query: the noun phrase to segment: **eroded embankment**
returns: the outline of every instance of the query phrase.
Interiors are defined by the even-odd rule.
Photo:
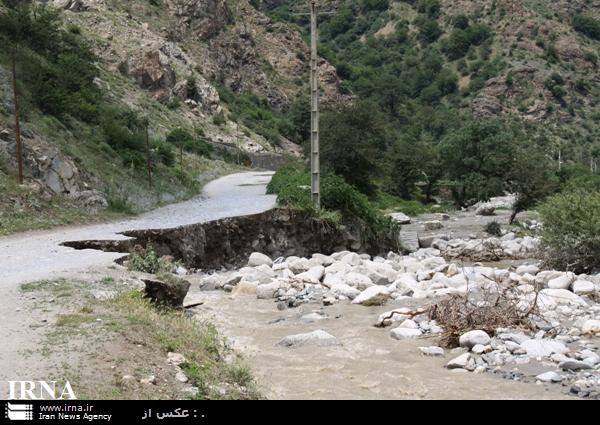
[[[263,213],[239,217],[229,218],[168,229],[155,229],[126,231],[121,234],[132,238],[128,240],[91,240],[66,242],[62,245],[78,249],[98,249],[103,251],[128,253],[137,245],[144,247],[151,246],[160,255],[168,255],[184,263],[187,267],[208,270],[234,267],[244,265],[252,252],[258,251],[275,258],[282,256],[308,256],[316,252],[329,254],[337,251],[350,250],[375,255],[399,250],[398,241],[391,237],[374,234],[367,224],[353,220],[346,220],[343,225],[336,225],[302,212],[286,209],[274,209]]]

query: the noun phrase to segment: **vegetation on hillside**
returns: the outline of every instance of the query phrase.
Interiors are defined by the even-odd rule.
[[[237,158],[222,152],[215,152],[206,141],[202,128],[182,128],[176,125],[165,135],[156,131],[153,114],[157,114],[152,104],[143,112],[124,98],[114,96],[113,89],[121,83],[108,73],[92,50],[90,35],[77,26],[65,23],[63,11],[30,1],[13,2],[2,0],[0,4],[0,40],[8,49],[0,49],[0,72],[6,85],[10,84],[12,75],[2,71],[11,69],[11,62],[14,55],[21,127],[29,140],[24,147],[24,156],[31,156],[32,137],[44,140],[47,146],[58,148],[64,156],[70,158],[83,173],[83,182],[106,193],[111,212],[128,213],[149,208],[170,200],[185,198],[197,193],[203,182],[236,167],[218,162],[213,163],[205,158],[220,158],[237,163]],[[60,196],[50,202],[44,200],[45,195],[30,187],[18,188],[10,183],[17,158],[13,154],[9,157],[0,156],[0,185],[6,189],[5,195],[16,199],[15,215],[11,214],[12,204],[3,209],[0,232],[12,232],[28,225],[45,227],[65,222],[80,221],[95,215],[98,211],[87,211]],[[8,127],[14,124],[14,97],[0,86],[0,125]],[[45,219],[38,212],[49,208],[56,213],[56,219]],[[49,204],[70,209],[74,212],[67,217]],[[148,163],[151,168],[153,184],[149,188],[147,174]],[[40,177],[27,173],[26,178]]]
[[[517,85],[514,67],[522,60],[540,61],[533,57],[518,58],[499,39],[506,36],[504,29],[511,18],[505,6],[495,2],[486,2],[473,10],[449,9],[447,3],[439,0],[348,0],[340,2],[337,13],[320,18],[320,53],[336,66],[344,90],[354,98],[353,105],[326,105],[322,118],[322,163],[324,170],[340,175],[375,202],[378,194],[392,195],[407,200],[429,203],[451,199],[459,208],[509,191],[518,194],[512,221],[518,212],[532,207],[559,188],[557,174],[564,164],[583,162],[587,167],[598,152],[595,126],[587,113],[585,97],[596,99],[597,92],[585,78],[575,77],[579,71],[562,62],[555,45],[556,35],[538,32],[537,45],[544,49],[544,67],[550,70],[543,86],[550,94],[547,116],[558,114],[574,116],[560,131],[539,121],[520,119],[517,113],[486,117],[475,116],[468,107],[493,78],[513,88]],[[290,13],[290,2],[284,1],[261,6],[275,20],[291,22],[308,36],[307,18]],[[586,37],[597,39],[596,30],[600,25],[594,17],[581,13],[563,24]],[[545,20],[561,19],[534,8],[530,13],[542,15]],[[596,64],[594,52],[586,51],[585,57]],[[586,123],[576,120],[579,114]],[[588,104],[593,108],[595,100]]]

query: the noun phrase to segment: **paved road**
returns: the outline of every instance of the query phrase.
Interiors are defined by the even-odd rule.
[[[265,187],[273,173],[265,172],[248,172],[230,175],[211,182],[206,185],[202,195],[187,201],[162,207],[134,218],[110,223],[59,228],[47,231],[36,231],[0,238],[0,285],[4,288],[13,287],[18,283],[48,278],[61,273],[109,263],[120,255],[89,250],[79,251],[59,246],[63,241],[93,239],[122,239],[118,232],[135,229],[166,228],[229,217],[259,213],[275,206],[275,196],[265,194]]]

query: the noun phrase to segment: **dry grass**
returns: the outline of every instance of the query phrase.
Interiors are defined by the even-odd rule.
[[[52,316],[41,344],[40,353],[48,363],[54,365],[47,372],[71,382],[79,399],[173,399],[190,398],[189,386],[198,387],[198,399],[252,399],[263,398],[256,388],[252,373],[229,348],[227,342],[211,323],[198,321],[183,310],[157,308],[150,300],[144,298],[142,292],[110,277],[87,282],[68,279],[37,282],[22,285],[21,290],[25,293],[36,293],[41,302],[36,308],[52,308],[45,313]],[[181,366],[190,381],[185,385],[175,379],[176,367],[167,363],[167,352],[180,352],[188,361]],[[93,297],[90,291],[96,289],[115,293],[113,298],[101,301]],[[152,375],[156,377],[155,385],[142,384],[140,380]],[[45,300],[53,297],[57,301],[49,304]],[[124,375],[132,375],[133,379],[123,380]]]
[[[231,352],[225,341],[218,333],[214,325],[207,322],[200,322],[189,317],[185,311],[157,308],[148,300],[143,298],[139,291],[124,293],[113,299],[105,302],[109,314],[118,324],[117,329],[126,339],[146,347],[158,347],[163,353],[174,352],[183,354],[187,361],[182,367],[192,384],[200,389],[198,397],[204,399],[250,399],[261,398],[255,387],[253,378],[248,369],[236,360],[225,360]]]

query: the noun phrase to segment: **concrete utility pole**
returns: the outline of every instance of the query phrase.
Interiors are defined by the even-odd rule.
[[[310,47],[311,51],[310,62],[310,79],[311,101],[311,130],[310,137],[311,145],[310,150],[311,172],[311,199],[316,209],[320,209],[321,200],[320,191],[320,166],[319,153],[320,149],[319,142],[319,107],[318,84],[318,56],[317,52],[318,40],[318,35],[317,20],[319,14],[334,14],[337,8],[335,5],[332,10],[322,11],[318,11],[319,5],[317,0],[309,0],[310,28],[311,34]],[[292,13],[295,15],[305,15],[308,13]]]
[[[311,38],[310,78],[311,100],[311,192],[311,196],[315,209],[320,209],[320,174],[319,151],[319,110],[318,87],[318,68],[317,43],[318,39],[317,24],[316,0],[310,0]]]

